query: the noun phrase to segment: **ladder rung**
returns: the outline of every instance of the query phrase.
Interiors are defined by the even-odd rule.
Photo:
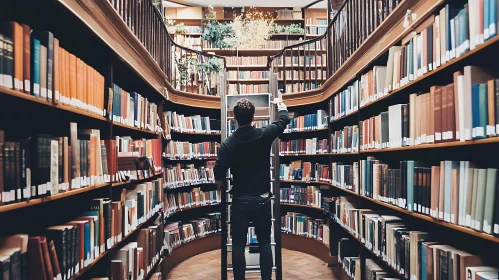
[[[272,218],[271,221],[274,222],[275,222],[275,218]],[[231,221],[227,221],[227,224],[231,224]],[[252,223],[251,222],[251,224],[252,224]]]
[[[260,267],[258,266],[246,266],[246,272],[249,273],[260,272]],[[277,267],[273,266],[275,267],[272,267],[272,271],[276,271]],[[227,268],[228,271],[233,271],[233,268]]]
[[[271,245],[275,246],[277,244],[275,242],[271,242]],[[234,244],[228,243],[227,246],[231,246]],[[249,246],[249,244],[246,244],[246,246]],[[255,246],[258,244],[253,244]]]

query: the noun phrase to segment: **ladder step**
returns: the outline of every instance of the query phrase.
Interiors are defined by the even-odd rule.
[[[275,218],[272,218],[271,221],[274,222],[275,222]],[[227,221],[227,224],[231,224],[231,221]],[[249,224],[254,224],[250,222]]]
[[[246,266],[246,273],[253,273],[260,272],[260,267],[258,266]],[[274,266],[273,268],[272,266],[272,271],[276,271],[277,269],[278,268]],[[227,268],[228,271],[233,271],[233,268]]]
[[[275,242],[271,242],[271,245],[275,246],[277,244]],[[228,243],[227,246],[231,246],[234,244]],[[249,244],[246,244],[246,246],[249,246]],[[258,244],[254,244],[255,246]]]

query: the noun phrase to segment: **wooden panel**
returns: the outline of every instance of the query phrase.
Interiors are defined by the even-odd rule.
[[[177,8],[177,18],[182,19],[202,19],[202,7],[181,7]]]
[[[124,61],[145,81],[151,85],[159,94],[164,95],[164,87],[167,76],[156,63],[151,56],[119,16],[108,1],[101,0],[97,1],[89,0],[59,0],[65,7],[73,13],[106,44],[113,50],[120,59]]]
[[[311,238],[290,234],[281,234],[281,244],[282,248],[284,248],[301,252],[314,256],[329,264],[337,263],[337,257],[329,255],[329,247],[325,244],[320,241]]]

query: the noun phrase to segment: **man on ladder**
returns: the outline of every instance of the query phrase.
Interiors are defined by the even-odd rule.
[[[280,136],[290,122],[286,105],[282,102],[282,98],[277,98],[273,101],[278,105],[278,119],[267,127],[261,128],[252,127],[255,111],[255,107],[252,102],[246,99],[240,99],[234,107],[234,116],[237,122],[237,130],[230,136],[223,141],[218,152],[218,156],[214,170],[217,185],[220,190],[226,177],[227,171],[230,167],[233,178],[231,219],[232,236],[233,240],[232,249],[232,260],[234,280],[244,280],[246,267],[245,248],[247,241],[248,225],[251,221],[254,225],[260,250],[260,268],[262,280],[271,280],[273,261],[271,243],[271,235],[272,219],[271,212],[270,173],[270,156],[272,144],[276,138]]]

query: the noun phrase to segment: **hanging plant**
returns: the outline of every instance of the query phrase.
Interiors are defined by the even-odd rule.
[[[178,73],[178,77],[176,81],[176,88],[180,88],[185,87],[192,85],[192,83],[191,82],[198,68],[198,62],[196,58],[192,57],[184,57],[179,58],[175,55],[175,60],[177,68]]]
[[[207,84],[203,84],[208,88],[209,95],[216,95],[217,91],[216,85],[213,85],[213,79],[216,79],[216,75],[218,75],[223,68],[224,67],[223,60],[219,58],[215,57],[212,57],[199,65],[199,68],[205,77],[208,82]]]

